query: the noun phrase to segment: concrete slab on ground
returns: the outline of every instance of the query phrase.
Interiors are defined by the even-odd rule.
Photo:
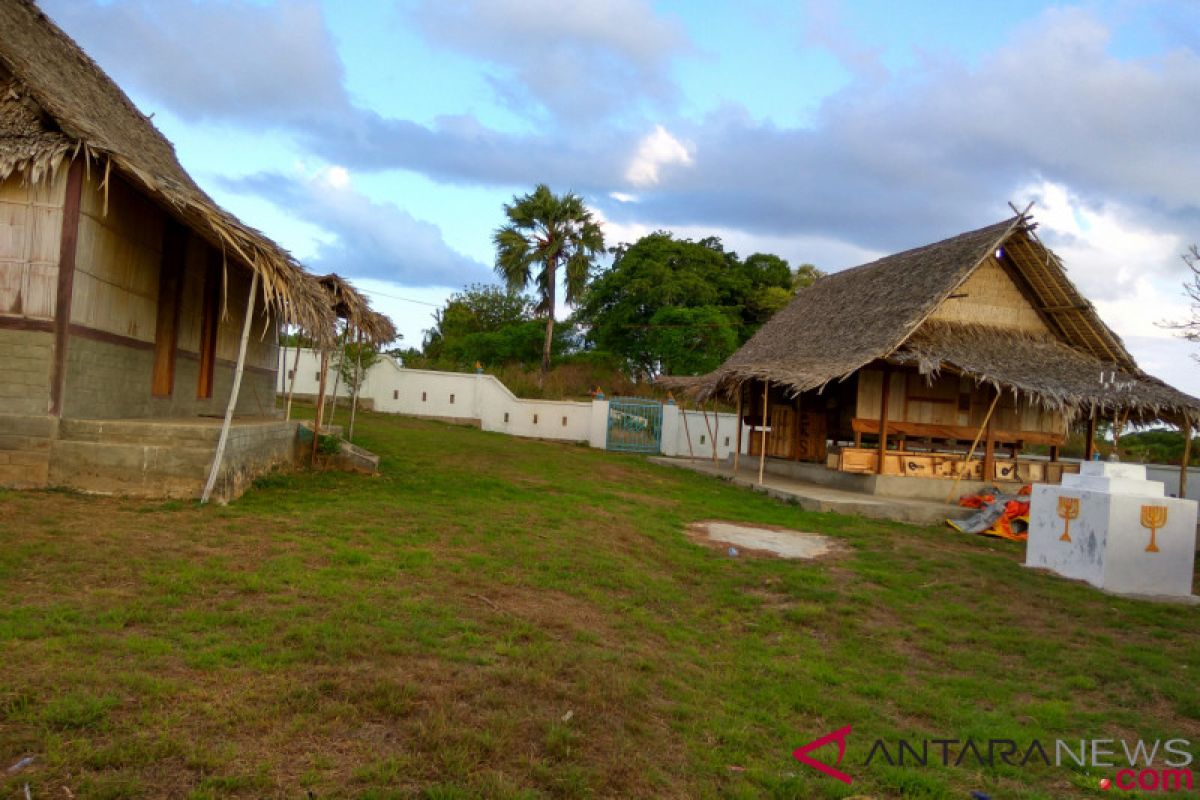
[[[922,525],[940,524],[948,518],[959,519],[973,513],[970,509],[928,500],[886,497],[836,489],[809,482],[767,473],[761,486],[757,483],[758,474],[757,467],[742,466],[736,476],[732,475],[732,469],[724,464],[717,466],[711,460],[682,458],[650,457],[649,461],[661,465],[686,469],[731,481],[735,485],[759,491],[777,499],[795,503],[807,511],[826,511]]]

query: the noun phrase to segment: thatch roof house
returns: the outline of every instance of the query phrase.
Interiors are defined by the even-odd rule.
[[[761,421],[764,390],[767,404],[767,455],[826,462],[826,441],[848,443],[830,463],[844,470],[949,475],[965,469],[983,479],[1054,477],[1035,465],[1023,466],[1014,458],[1023,444],[1061,445],[1074,418],[1183,422],[1200,417],[1200,401],[1143,372],[1122,343],[1070,281],[1059,258],[1039,241],[1032,218],[1020,214],[1002,222],[827,276],[801,292],[719,368],[708,375],[678,383],[692,398],[737,397],[749,422]],[[960,452],[974,439],[982,439],[983,463],[967,465]],[[1007,444],[1012,460],[997,464],[994,450]],[[863,449],[864,435],[876,443]]]
[[[333,342],[336,298],[279,246],[216,205],[182,168],[170,143],[100,68],[30,0],[4,0],[0,5],[0,365],[0,434],[14,432],[21,437],[0,437],[0,485],[80,484],[66,452],[83,453],[100,436],[83,420],[190,419],[223,415],[233,394],[239,416],[275,417],[278,326],[294,324],[322,343]],[[192,435],[177,428],[138,440],[166,447]],[[89,472],[119,475],[120,470],[96,461]],[[371,319],[368,326],[386,333],[385,320]],[[253,336],[242,337],[248,315]],[[241,392],[231,391],[242,372]]]

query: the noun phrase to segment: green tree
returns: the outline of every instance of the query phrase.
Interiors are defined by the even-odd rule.
[[[503,208],[508,221],[494,232],[493,241],[497,249],[495,268],[511,291],[524,291],[533,280],[538,300],[536,311],[545,316],[545,334],[542,354],[540,380],[544,381],[549,368],[554,338],[556,295],[559,266],[564,267],[565,301],[570,305],[577,303],[584,289],[594,260],[604,249],[602,230],[579,196],[572,193],[557,196],[544,184],[539,184],[531,194],[516,197]],[[532,274],[536,265],[538,269],[536,277]]]
[[[348,394],[353,394],[356,390],[361,389],[361,385],[370,369],[381,360],[382,356],[375,346],[364,343],[348,342],[342,351],[335,351],[332,358],[335,368],[340,372],[342,381]]]
[[[757,253],[742,261],[735,252],[725,250],[719,238],[711,237],[695,241],[675,238],[670,232],[658,231],[631,244],[615,248],[612,266],[594,278],[584,295],[575,318],[586,329],[589,345],[620,357],[631,372],[652,375],[664,370],[685,374],[696,371],[701,363],[716,365],[733,351],[723,346],[724,334],[713,331],[732,331],[735,348],[791,299],[792,272],[786,260],[774,255]],[[692,327],[684,334],[676,326],[670,335],[661,335],[659,312],[666,309],[704,309],[703,313],[678,316],[671,325]],[[711,356],[682,359],[676,347],[684,339],[699,348],[704,341],[712,348]],[[725,320],[717,329],[714,314],[720,314]]]
[[[792,276],[791,288],[796,291],[809,287],[821,277],[825,277],[825,273],[814,265],[810,263],[803,263],[796,268]]]
[[[525,295],[499,286],[475,284],[452,296],[444,307],[435,313],[435,326],[426,332],[423,354],[429,363],[453,369],[471,368],[477,361],[491,365],[516,363],[527,364],[537,363],[541,354],[544,323],[537,319],[534,305]],[[568,326],[555,326],[553,352],[560,353],[569,346],[572,329]]]
[[[726,312],[715,306],[684,307],[668,306],[659,309],[651,319],[648,340],[658,359],[660,369],[664,374],[685,375],[703,374],[716,368],[735,351],[739,343],[738,334],[734,322]]]

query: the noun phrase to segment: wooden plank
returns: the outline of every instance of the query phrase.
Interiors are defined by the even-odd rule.
[[[891,374],[886,364],[883,369],[878,449],[879,455],[877,466],[877,473],[883,474],[887,444],[888,426],[888,410],[890,394]]]
[[[83,158],[76,158],[71,163],[68,174],[60,241],[55,320],[55,342],[51,378],[50,415],[61,417],[65,390],[66,360],[73,296],[83,177]]]
[[[1094,413],[1089,416],[1087,423],[1084,461],[1092,461],[1095,453],[1096,418]]]
[[[923,423],[888,420],[888,432],[916,438],[924,437],[947,440],[972,440],[978,432],[978,426],[952,425],[937,425]],[[993,431],[994,441],[1006,443],[1022,441],[1029,444],[1061,445],[1065,439],[1064,435],[1037,431],[1014,431],[997,428]],[[856,435],[879,433],[879,420],[855,417],[852,421],[852,429]]]

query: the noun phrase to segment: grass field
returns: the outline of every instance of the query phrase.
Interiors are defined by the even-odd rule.
[[[595,797],[964,798],[979,790],[997,799],[1098,797],[1098,780],[1115,772],[1029,765],[896,767],[864,762],[874,739],[1041,739],[1200,738],[1200,609],[1126,601],[1020,567],[1023,546],[952,533],[800,511],[712,479],[582,447],[514,439],[462,427],[370,414],[360,417],[361,443],[384,457],[378,478],[328,473],[273,476],[228,508],[89,497],[57,492],[0,492],[0,797],[85,797],[365,797],[484,798]],[[737,557],[692,543],[681,531],[702,518],[759,522],[830,534],[843,545],[840,556],[816,563]],[[854,726],[843,767],[856,779],[849,787],[796,762],[792,749],[845,724]],[[35,761],[14,775],[4,769],[29,754]],[[832,764],[833,747],[812,754]]]

